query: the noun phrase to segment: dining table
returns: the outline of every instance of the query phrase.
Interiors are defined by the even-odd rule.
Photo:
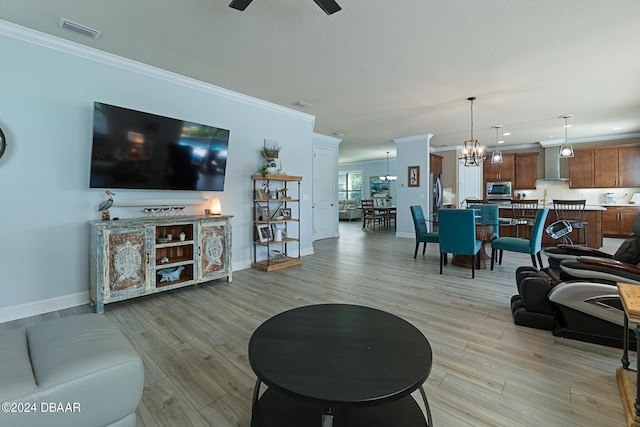
[[[397,208],[394,204],[393,206],[374,206],[375,211],[377,215],[380,215],[383,219],[385,227],[389,227],[392,219],[395,227],[396,221],[396,216]]]
[[[491,265],[491,257],[487,251],[488,244],[496,237],[495,229],[496,223],[485,223],[480,215],[476,215],[476,239],[480,241],[482,244],[481,248],[476,256],[478,260],[475,268],[486,269],[490,269]],[[468,268],[472,267],[472,255],[453,254],[452,264],[461,267]],[[508,218],[498,218],[498,227],[508,227],[526,224],[527,220]]]

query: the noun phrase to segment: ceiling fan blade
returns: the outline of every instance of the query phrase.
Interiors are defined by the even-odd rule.
[[[337,3],[336,1],[332,0],[314,0],[315,3],[328,15],[330,15],[341,10],[341,8]]]
[[[247,7],[252,1],[253,0],[232,0],[230,4],[229,3],[229,7],[236,9],[240,11],[244,11]]]

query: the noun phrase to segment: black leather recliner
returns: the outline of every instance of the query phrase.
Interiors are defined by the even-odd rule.
[[[543,250],[549,259],[549,267],[541,270],[527,266],[519,267],[516,271],[516,279],[518,294],[512,297],[511,306],[514,322],[518,325],[553,331],[553,335],[611,346],[622,347],[623,338],[623,310],[616,286],[617,282],[631,283],[640,285],[640,215],[638,215],[632,225],[633,234],[629,235],[613,255],[595,249],[573,246],[561,245]],[[635,348],[635,339],[630,342],[631,348]]]

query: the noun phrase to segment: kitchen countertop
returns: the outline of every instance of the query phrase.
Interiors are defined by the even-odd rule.
[[[586,205],[584,210],[594,211],[598,211],[598,210],[602,211],[606,210],[606,206],[602,205]],[[506,204],[504,205],[499,205],[499,209],[512,209],[511,204]],[[553,210],[553,203],[548,203],[544,206]],[[542,204],[539,204],[539,207],[542,207]],[[637,205],[628,205],[631,206],[639,206]],[[609,206],[615,206],[613,205],[606,205]],[[622,206],[620,205],[615,205],[618,206]]]

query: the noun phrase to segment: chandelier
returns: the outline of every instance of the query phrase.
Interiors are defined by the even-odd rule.
[[[568,143],[568,139],[567,135],[569,126],[568,123],[568,119],[572,117],[571,115],[566,115],[558,117],[565,120],[565,126],[564,124],[565,132],[565,139],[564,144],[560,145],[560,150],[559,158],[569,158],[574,157],[574,153],[572,145]]]
[[[497,125],[493,127],[496,129],[496,149],[492,154],[491,159],[491,163],[502,163],[503,161],[503,156],[501,152],[498,148],[499,140],[498,142],[499,136],[499,129],[503,127],[501,125]]]
[[[387,158],[387,167],[386,174],[385,176],[381,176],[378,178],[382,181],[396,181],[397,177],[398,176],[393,176],[389,175],[389,153],[387,150],[386,154]]]
[[[471,102],[471,139],[464,142],[464,146],[459,156],[459,160],[465,166],[480,166],[486,158],[485,152],[478,142],[473,136],[473,102],[477,97],[470,97],[466,98]]]

